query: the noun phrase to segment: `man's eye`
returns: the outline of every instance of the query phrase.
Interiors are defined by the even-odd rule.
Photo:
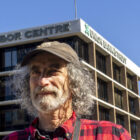
[[[30,72],[32,73],[30,74],[35,75],[40,75],[42,73],[39,71],[35,70]]]
[[[49,70],[47,73],[47,75],[52,75],[57,73],[59,71],[55,69],[53,70]]]

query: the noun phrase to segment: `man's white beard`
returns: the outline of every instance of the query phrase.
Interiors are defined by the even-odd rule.
[[[50,85],[51,86],[47,86],[43,88],[39,87],[37,87],[33,93],[31,93],[32,102],[35,108],[40,112],[42,112],[47,113],[52,111],[58,108],[68,100],[69,96],[70,96],[68,92],[62,93],[64,92],[60,90],[55,87]],[[45,95],[42,95],[46,93],[49,93]]]

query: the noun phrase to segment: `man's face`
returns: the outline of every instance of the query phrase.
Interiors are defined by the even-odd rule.
[[[32,102],[36,109],[40,112],[46,112],[46,113],[54,110],[60,107],[70,96],[70,94],[68,88],[68,78],[67,73],[66,62],[58,57],[48,53],[41,53],[33,58],[30,63],[29,65],[30,67],[30,90]]]

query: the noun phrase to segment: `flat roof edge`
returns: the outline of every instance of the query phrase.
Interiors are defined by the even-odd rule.
[[[113,45],[102,36],[98,33],[90,26],[84,21],[81,18],[80,20],[81,30],[82,34],[88,38],[93,42],[94,42],[102,49],[109,54],[114,58],[120,62],[122,64],[126,66],[129,70],[133,72],[140,78],[140,67],[138,66],[125,55]]]
[[[42,40],[46,38],[56,37],[60,36],[69,35],[80,32],[80,28],[79,23],[80,23],[80,19],[75,20],[69,21],[58,23],[52,24],[41,26],[29,28],[9,32],[3,33],[0,34],[0,47],[11,46],[14,44],[19,44],[21,43],[34,41],[38,40]]]
[[[26,43],[36,41],[41,41],[47,38],[56,38],[67,37],[77,35],[88,42],[95,42],[100,48],[104,50],[114,58],[124,65],[131,71],[135,73],[140,79],[140,67],[139,67],[121,52],[108,41],[98,33],[82,19],[78,19],[76,20],[67,21],[53,24],[52,24],[41,26],[30,28],[3,33],[0,34],[0,48],[3,47],[11,46]]]

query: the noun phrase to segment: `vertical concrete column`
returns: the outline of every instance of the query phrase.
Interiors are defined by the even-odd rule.
[[[113,70],[112,57],[113,56],[110,55],[106,56],[106,74],[112,78],[113,78]]]
[[[127,79],[126,68],[127,67],[123,66],[121,68],[121,82],[126,88],[127,86]]]
[[[89,64],[93,66],[94,67],[96,67],[96,56],[95,43],[91,42],[93,43],[89,43],[89,53],[88,51],[89,55]],[[94,120],[98,120],[99,122],[99,106],[98,101],[95,101],[95,104],[93,112],[94,110],[94,117],[93,115]],[[96,71],[92,71],[93,78],[95,83],[95,92],[96,92],[95,96],[98,97],[98,93],[97,89],[98,91],[97,86],[97,75]]]
[[[128,97],[128,93],[125,89],[123,92],[122,90],[123,96],[123,109],[128,112],[129,112],[129,103],[128,99],[129,101]]]
[[[98,87],[97,82],[97,72],[96,71],[94,72],[95,76],[95,80],[94,78],[96,89],[96,96],[98,99],[98,89],[97,85]],[[97,100],[96,102],[96,120],[100,121],[99,120],[99,104]]]
[[[97,100],[96,102],[96,107],[97,111],[96,115],[98,122],[100,118],[99,117],[99,104]]]
[[[140,136],[140,121],[137,121],[137,137],[139,140]]]
[[[95,58],[94,56],[95,60],[94,63],[95,65],[95,69],[96,67],[96,51],[98,47],[95,42],[94,45],[95,50],[94,48]]]
[[[130,121],[130,117],[127,115],[125,115],[124,118],[124,124],[127,131],[131,134]]]
[[[128,109],[128,113],[130,113],[129,102],[129,94],[127,90],[128,100],[128,107],[127,105]]]
[[[138,112],[139,110],[139,115],[138,115],[140,118],[140,99],[139,97],[138,102],[139,109]]]
[[[89,43],[89,53],[88,51],[89,55],[89,64],[93,66],[94,68],[96,64],[96,54],[95,47],[95,43],[91,42],[93,43]],[[92,71],[93,78],[95,83],[96,97],[98,97],[97,94],[97,75],[96,71]]]
[[[138,76],[136,74],[133,78],[133,86],[134,90],[133,91],[137,94],[139,94],[138,87]]]
[[[135,104],[136,116],[140,117],[140,99],[137,97],[135,100]]]
[[[116,123],[116,110],[113,108],[111,108],[109,113],[110,119],[111,122]]]
[[[93,66],[94,68],[96,64],[96,54],[95,47],[95,43],[91,42],[93,43],[89,43],[89,53],[88,51],[89,55],[89,64]]]
[[[98,72],[94,71],[94,80],[95,84],[96,96],[98,99],[98,88],[97,85],[98,87],[97,82],[97,73]]]
[[[111,80],[110,82],[108,82],[107,90],[108,94],[108,102],[114,105],[115,105],[115,101],[114,90],[114,84]]]

